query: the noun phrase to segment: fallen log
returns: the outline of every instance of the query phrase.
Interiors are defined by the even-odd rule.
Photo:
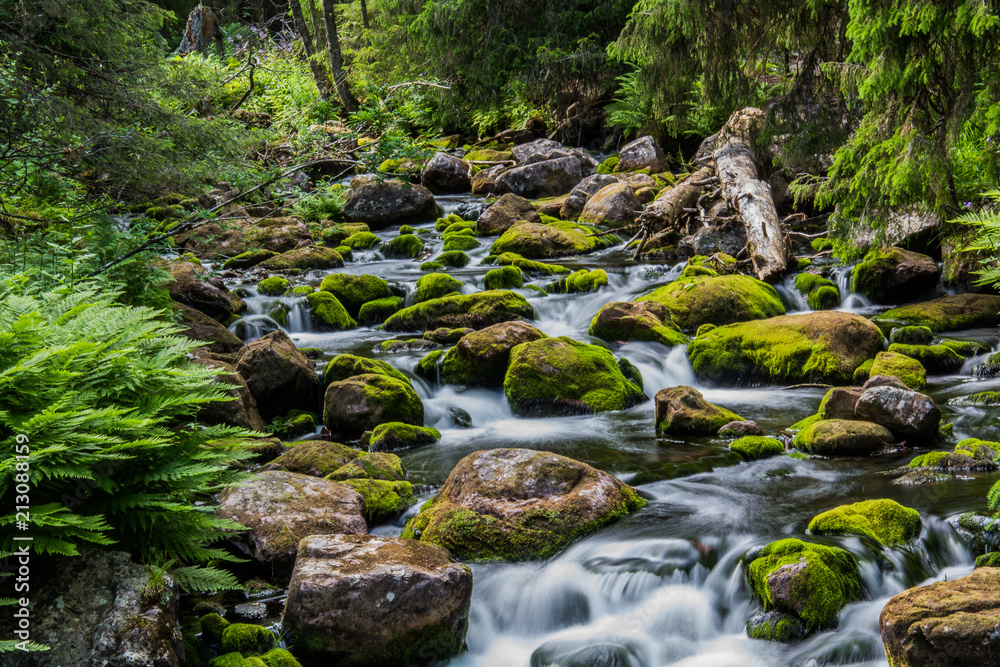
[[[765,114],[761,109],[747,108],[733,114],[718,136],[713,152],[723,196],[742,220],[746,230],[748,248],[754,271],[758,279],[772,283],[780,280],[787,270],[790,255],[787,239],[777,215],[769,185],[758,177],[758,172],[751,147],[759,133]]]
[[[633,259],[637,259],[645,247],[650,237],[661,239],[680,232],[682,216],[688,215],[687,211],[693,209],[707,186],[712,180],[714,170],[709,167],[703,167],[684,180],[667,189],[651,202],[637,219],[637,223],[641,228],[640,239],[633,254]]]

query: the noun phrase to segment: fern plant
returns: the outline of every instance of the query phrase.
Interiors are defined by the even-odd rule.
[[[983,258],[978,275],[977,284],[1000,286],[1000,190],[994,189],[982,193],[982,205],[978,209],[970,211],[956,218],[952,222],[975,227],[976,234],[967,249],[980,252]]]
[[[32,293],[29,285],[16,277],[0,283],[0,497],[7,511],[13,511],[19,483],[15,446],[26,438],[30,448],[27,477],[30,512],[26,533],[35,552],[76,556],[83,550],[106,547],[128,550],[147,563],[173,561],[189,567],[232,558],[212,544],[238,530],[238,524],[216,518],[211,509],[195,502],[239,482],[245,476],[231,466],[248,455],[240,446],[208,446],[212,441],[249,435],[247,431],[225,426],[204,427],[187,421],[206,403],[227,399],[211,370],[190,363],[186,356],[197,343],[177,335],[178,329],[161,318],[157,310],[115,304],[117,294],[99,291],[95,286],[64,287],[43,293]],[[0,516],[0,550],[12,551],[14,527],[19,518],[13,514]]]

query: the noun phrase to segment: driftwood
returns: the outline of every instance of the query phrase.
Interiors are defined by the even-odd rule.
[[[788,269],[789,251],[787,239],[777,215],[769,185],[758,177],[758,172],[751,148],[760,129],[765,113],[757,108],[747,108],[733,114],[718,136],[714,149],[713,156],[718,172],[723,196],[742,219],[746,230],[749,253],[757,279],[773,283],[781,278]]]
[[[637,258],[641,253],[649,238],[675,233],[679,230],[682,216],[688,215],[687,211],[693,209],[697,212],[695,207],[707,184],[711,182],[713,171],[710,167],[703,167],[683,181],[668,189],[647,206],[636,222],[641,226],[640,241],[633,254],[633,258]]]

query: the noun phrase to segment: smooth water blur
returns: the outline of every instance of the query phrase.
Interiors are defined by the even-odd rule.
[[[984,509],[986,493],[997,475],[978,475],[931,486],[898,486],[885,473],[911,460],[913,451],[866,459],[794,459],[782,457],[747,464],[728,450],[728,440],[712,437],[656,438],[653,400],[613,414],[526,420],[513,416],[501,389],[467,388],[425,382],[412,372],[427,350],[385,354],[377,346],[388,339],[414,337],[365,328],[336,333],[314,332],[302,297],[267,298],[248,286],[248,315],[231,328],[248,340],[279,327],[270,314],[277,306],[286,309],[284,329],[300,347],[320,348],[328,359],[342,352],[384,359],[408,374],[425,405],[425,423],[442,431],[440,444],[400,454],[411,482],[430,487],[405,516],[372,532],[395,536],[463,456],[488,448],[520,447],[551,451],[591,464],[636,485],[649,501],[644,509],[581,540],[548,562],[473,564],[474,585],[467,653],[449,663],[457,667],[560,666],[659,666],[886,665],[878,630],[878,616],[887,599],[908,587],[938,579],[960,577],[972,568],[971,556],[944,519],[966,511]],[[844,609],[839,627],[790,646],[748,639],[745,622],[757,610],[744,579],[742,559],[747,550],[781,537],[802,536],[813,515],[844,503],[879,497],[892,498],[921,512],[925,524],[921,538],[908,548],[879,551],[855,538],[810,538],[849,549],[861,563],[867,598]],[[696,380],[683,347],[667,348],[656,343],[635,342],[609,347],[640,369],[648,398],[664,387],[694,385],[710,400],[760,424],[766,433],[774,433],[815,412],[826,390],[821,387],[715,387]],[[605,303],[633,299],[676,278],[684,263],[633,265],[619,248],[559,262],[569,268],[605,268],[610,284],[594,294],[543,296],[526,287],[518,290],[536,310],[533,324],[547,334],[603,344],[586,333],[591,320]],[[930,377],[928,389],[959,437],[988,436],[997,427],[997,409],[946,406],[945,400],[979,391],[1000,389],[1000,379],[980,380],[970,374],[978,358],[952,375]],[[421,262],[440,250],[441,236],[430,223],[416,226],[429,251],[416,261],[384,258],[377,250],[360,252],[339,272],[378,274],[411,302]],[[482,289],[490,240],[485,238],[466,268],[446,270],[465,283],[464,292]],[[841,310],[870,315],[881,310],[850,290],[850,266],[832,270],[842,294]],[[790,314],[810,311],[790,277],[776,287]],[[954,337],[998,343],[996,329],[961,332]],[[474,199],[466,195],[438,198],[447,213]],[[324,272],[311,272],[294,280],[318,286]],[[526,278],[526,282],[545,287],[555,278]],[[454,414],[464,412],[472,426],[460,428]],[[396,231],[382,231],[379,238],[391,239]]]

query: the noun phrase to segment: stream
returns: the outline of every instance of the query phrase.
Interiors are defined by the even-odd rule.
[[[384,359],[408,374],[425,405],[425,423],[442,431],[438,445],[400,453],[411,483],[430,487],[404,517],[371,532],[396,536],[462,457],[474,451],[500,447],[521,447],[555,452],[590,464],[636,486],[649,501],[645,508],[579,541],[554,558],[544,562],[471,564],[474,581],[467,652],[447,663],[456,667],[631,666],[886,665],[877,620],[887,599],[909,587],[968,574],[974,559],[945,519],[967,511],[985,509],[987,492],[997,475],[982,475],[929,486],[899,486],[883,473],[910,461],[913,451],[866,459],[774,458],[747,463],[728,449],[728,440],[709,437],[680,440],[655,436],[652,400],[626,411],[590,416],[522,420],[513,416],[501,389],[469,389],[428,383],[411,373],[426,351],[384,354],[377,344],[401,336],[365,327],[333,334],[311,331],[303,297],[264,298],[246,285],[249,316],[232,327],[243,339],[254,339],[279,325],[267,315],[279,300],[288,308],[284,328],[299,347],[320,348],[326,360],[342,352]],[[782,537],[801,536],[813,515],[839,505],[872,498],[891,498],[922,513],[923,534],[908,547],[878,551],[855,537],[809,538],[845,548],[859,558],[866,598],[842,611],[839,627],[790,645],[748,639],[745,622],[758,608],[744,579],[740,558],[751,548]],[[766,433],[774,433],[815,412],[826,390],[816,387],[713,387],[697,381],[682,347],[669,348],[653,343],[630,343],[610,347],[640,369],[649,398],[662,388],[683,384],[697,387],[708,400],[757,421]],[[558,262],[570,268],[605,268],[610,284],[594,294],[544,296],[528,288],[519,289],[536,310],[535,326],[548,335],[600,343],[586,334],[591,318],[608,302],[630,300],[677,277],[684,262],[634,265],[620,248]],[[946,406],[947,398],[1000,387],[1000,380],[979,380],[969,373],[976,359],[953,375],[928,377],[928,392],[942,408],[944,423],[953,422],[955,436],[992,438],[997,419],[989,408]],[[385,259],[376,251],[360,251],[340,272],[376,274],[412,294],[421,261]],[[485,238],[466,268],[449,270],[471,292],[481,290],[490,240]],[[849,266],[833,269],[843,297],[840,309],[870,316],[881,309],[849,290]],[[791,314],[809,310],[790,277],[777,287]],[[994,328],[948,335],[996,345],[1000,337]],[[431,223],[414,226],[429,248],[440,248],[441,236]],[[438,198],[447,213],[476,198],[464,195]],[[471,428],[458,428],[451,413],[457,407],[471,416]],[[314,272],[293,281],[318,286],[324,273]],[[394,230],[377,232],[384,240],[396,236]],[[280,611],[279,597],[267,609]],[[532,280],[541,287],[553,279]]]

